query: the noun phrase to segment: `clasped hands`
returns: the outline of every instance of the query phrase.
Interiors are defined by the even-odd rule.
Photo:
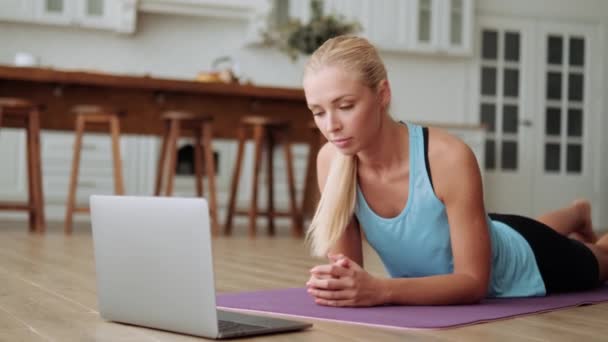
[[[328,256],[330,263],[313,267],[310,271],[311,275],[306,284],[308,293],[312,296],[317,304],[329,306],[372,306],[384,304],[383,292],[380,286],[381,284],[380,279],[372,276],[359,265],[342,254],[329,254]]]

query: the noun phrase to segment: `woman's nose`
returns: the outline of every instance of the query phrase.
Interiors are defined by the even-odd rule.
[[[326,127],[327,131],[336,131],[340,129],[341,128],[341,124],[339,120],[336,115],[332,114],[329,114],[327,117]]]

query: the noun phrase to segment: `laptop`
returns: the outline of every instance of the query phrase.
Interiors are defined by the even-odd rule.
[[[281,319],[217,310],[208,207],[206,200],[201,198],[151,197],[92,195],[90,202],[99,309],[101,317],[108,320],[215,339],[229,338],[299,330],[309,328],[313,324]]]

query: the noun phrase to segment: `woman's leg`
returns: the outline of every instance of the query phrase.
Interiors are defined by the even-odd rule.
[[[569,206],[544,214],[536,219],[563,235],[578,239],[584,242],[593,243],[597,242],[597,237],[592,228],[591,213],[591,204],[586,200],[576,200]],[[608,239],[606,242],[608,248]]]

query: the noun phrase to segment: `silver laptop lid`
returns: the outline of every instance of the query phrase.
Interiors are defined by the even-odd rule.
[[[217,337],[218,332],[209,218],[206,200],[199,198],[176,198],[93,195],[90,199],[91,216],[97,279],[97,289],[100,314],[104,319],[208,337]]]

